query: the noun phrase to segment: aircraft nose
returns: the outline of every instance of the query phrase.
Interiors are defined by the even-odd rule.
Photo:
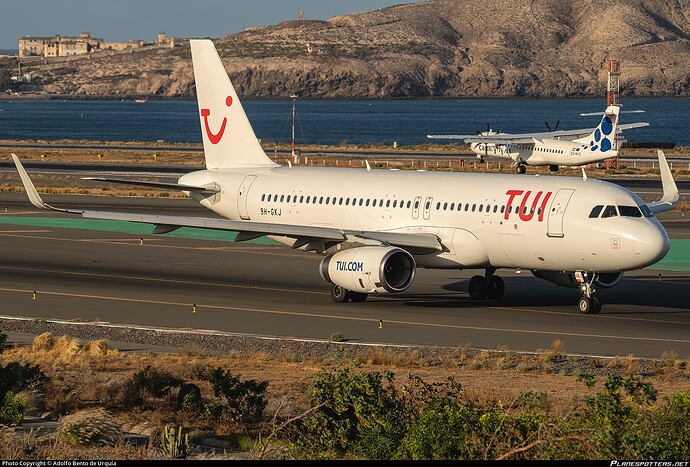
[[[635,254],[636,262],[639,262],[640,267],[645,267],[653,264],[663,259],[668,252],[670,247],[670,240],[667,233],[661,224],[655,220],[655,222],[646,222],[636,229],[633,235],[633,250]]]

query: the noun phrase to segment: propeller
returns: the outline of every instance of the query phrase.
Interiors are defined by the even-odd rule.
[[[486,132],[483,132],[479,130],[475,130],[478,135],[482,136],[490,134],[491,130],[490,128],[490,124],[487,120],[486,127]]]
[[[559,126],[560,120],[557,120],[557,121],[553,130],[551,128],[548,122],[546,121],[544,122],[547,127],[550,133],[557,130]]]

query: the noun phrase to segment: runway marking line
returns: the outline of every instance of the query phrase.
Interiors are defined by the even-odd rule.
[[[457,329],[492,332],[499,332],[525,334],[550,335],[591,338],[676,343],[689,344],[690,340],[680,339],[669,339],[646,337],[604,335],[555,331],[547,331],[512,329],[506,328],[471,326],[405,321],[386,319],[387,324],[396,324],[410,326]],[[339,315],[330,315],[318,313],[313,314],[301,312],[240,307],[213,305],[197,303],[197,308],[205,309],[246,312],[329,319],[378,323],[378,319],[350,317]],[[121,302],[150,304],[180,307],[190,307],[189,303],[116,297],[69,293],[39,290],[38,295],[49,295],[61,297],[69,297],[93,300],[122,301]],[[16,293],[29,294],[34,291],[20,289],[0,288],[0,291]]]

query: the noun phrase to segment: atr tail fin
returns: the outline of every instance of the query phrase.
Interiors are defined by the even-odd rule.
[[[591,151],[597,151],[606,152],[612,150],[619,118],[620,106],[616,105],[612,105],[607,107],[600,123],[589,136],[575,140],[577,142],[587,145]]]
[[[208,40],[190,40],[192,57],[206,164],[208,169],[244,167],[269,167],[277,165],[267,157],[260,145],[249,122],[238,97],[212,41]]]

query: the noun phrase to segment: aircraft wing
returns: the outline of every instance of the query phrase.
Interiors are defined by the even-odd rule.
[[[244,241],[268,235],[283,236],[297,239],[292,248],[298,248],[312,242],[323,242],[327,241],[344,242],[350,239],[360,238],[372,240],[403,248],[439,251],[443,248],[438,237],[432,234],[385,231],[354,231],[328,227],[275,224],[250,221],[209,218],[126,213],[82,210],[70,210],[54,207],[44,202],[17,156],[12,154],[13,159],[30,201],[35,207],[71,214],[81,215],[83,218],[109,220],[117,220],[154,225],[153,233],[158,234],[167,233],[182,227],[187,227],[238,232],[235,241]],[[179,184],[179,189],[190,190],[195,188]],[[195,187],[202,191],[207,191],[206,187]],[[160,184],[148,186],[171,185],[178,184]]]
[[[440,139],[463,140],[467,143],[489,143],[498,144],[521,143],[533,144],[534,140],[551,139],[561,139],[567,137],[573,139],[586,136],[592,133],[593,128],[585,129],[561,130],[546,132],[511,134],[508,133],[495,135],[438,135],[426,135],[430,139]],[[648,122],[635,122],[637,123],[621,124],[617,126],[616,135],[625,130],[649,126]]]
[[[655,214],[674,209],[680,198],[679,192],[670,170],[668,163],[662,150],[658,150],[659,165],[660,169],[663,191],[662,198],[658,201],[647,204],[651,212]]]

